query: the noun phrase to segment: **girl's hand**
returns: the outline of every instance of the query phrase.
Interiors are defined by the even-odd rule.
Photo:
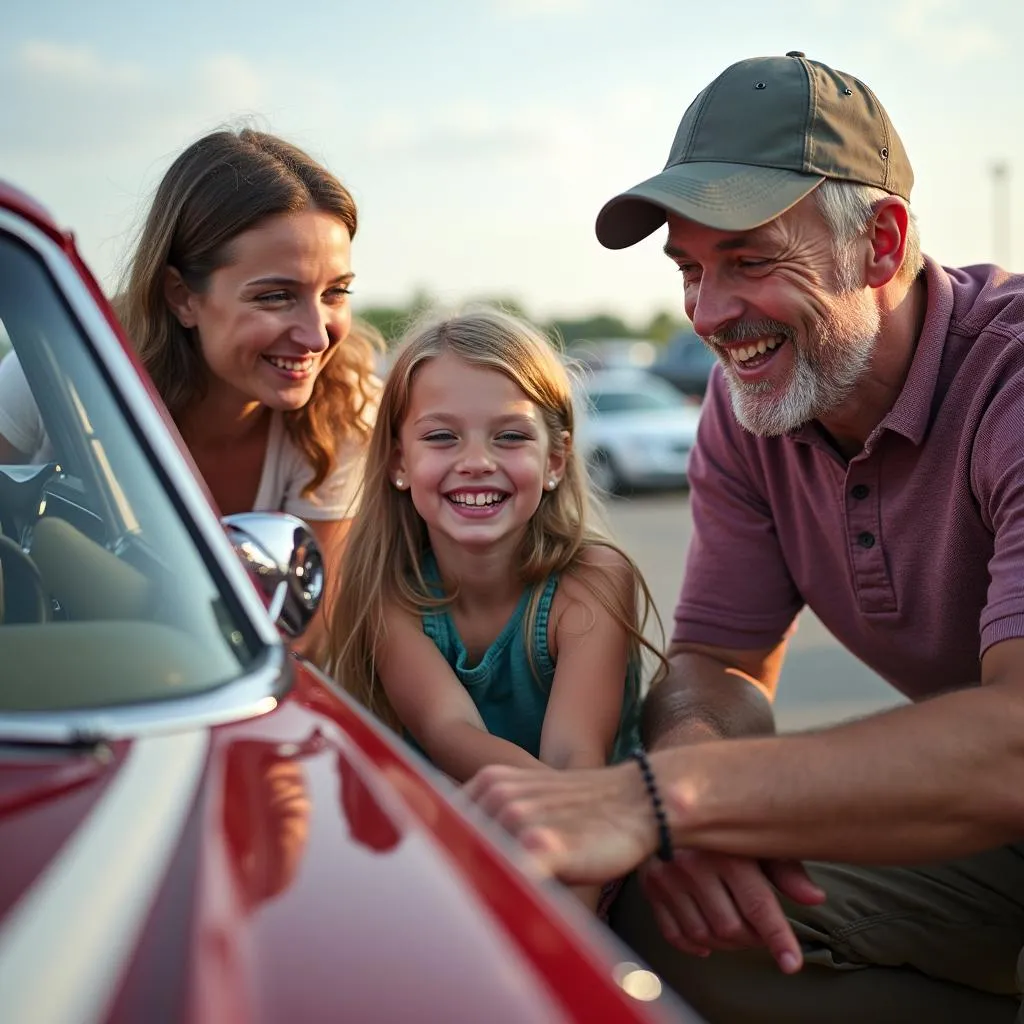
[[[490,766],[477,773],[464,787],[467,795],[517,839],[541,868],[566,883],[575,885],[600,884],[621,877],[640,865],[657,847],[657,828],[650,801],[637,766],[631,763],[602,769],[550,771]]]

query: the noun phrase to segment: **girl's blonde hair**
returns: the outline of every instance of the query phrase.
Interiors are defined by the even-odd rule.
[[[127,334],[175,421],[204,396],[207,369],[194,329],[184,329],[167,305],[164,291],[167,268],[175,267],[191,291],[203,291],[212,273],[231,262],[233,239],[274,216],[315,209],[338,218],[355,237],[358,213],[352,196],[336,177],[300,149],[274,135],[248,129],[215,131],[190,145],[174,161],[161,180],[127,268],[126,280],[114,304]],[[367,404],[374,396],[375,351],[372,335],[355,329],[318,373],[309,402],[300,409],[283,413],[287,431],[315,470],[305,493],[315,490],[331,470],[339,445],[348,440],[365,441],[369,434]]]
[[[376,677],[375,664],[379,642],[385,637],[385,610],[396,605],[417,615],[452,600],[450,594],[439,600],[423,576],[421,564],[429,543],[426,529],[407,491],[398,491],[392,484],[391,467],[419,367],[446,352],[472,365],[492,368],[510,378],[541,410],[552,450],[565,456],[564,476],[557,489],[544,493],[522,541],[517,564],[524,586],[539,584],[555,572],[577,576],[629,633],[633,659],[645,648],[659,660],[659,676],[666,666],[663,655],[642,636],[650,613],[658,617],[649,590],[636,564],[610,539],[592,495],[586,468],[573,445],[575,422],[570,373],[549,341],[532,325],[499,309],[480,305],[446,317],[430,317],[413,326],[406,335],[384,385],[376,425],[370,442],[360,511],[351,528],[339,574],[339,585],[328,608],[329,633],[327,664],[343,688],[392,727],[400,726]],[[633,577],[633,601],[623,607],[620,580],[596,565],[581,574],[582,556],[597,545],[618,551]],[[527,617],[536,618],[536,595]]]

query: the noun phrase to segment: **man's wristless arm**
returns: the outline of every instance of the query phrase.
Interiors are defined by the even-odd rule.
[[[738,669],[731,668],[710,656],[694,652],[684,652],[671,657],[672,669],[668,677],[652,689],[644,704],[642,730],[644,743],[651,750],[718,739],[775,734],[775,725],[771,702],[762,687]]]

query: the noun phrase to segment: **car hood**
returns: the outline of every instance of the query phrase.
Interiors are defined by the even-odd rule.
[[[682,1019],[666,1002],[643,1004],[625,994],[613,974],[625,951],[570,902],[554,901],[514,868],[500,847],[477,831],[417,763],[362,713],[302,668],[294,690],[273,712],[244,722],[120,743],[96,752],[0,750],[0,844],[6,860],[0,878],[0,1019],[217,1022],[445,1020],[502,1022],[594,1020],[631,1022]]]

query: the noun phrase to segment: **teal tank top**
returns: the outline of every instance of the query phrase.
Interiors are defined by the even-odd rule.
[[[539,758],[541,731],[555,670],[548,642],[550,612],[559,578],[554,575],[539,586],[540,596],[531,636],[535,674],[528,655],[526,616],[531,599],[538,588],[527,588],[500,634],[476,664],[470,665],[468,655],[448,610],[443,608],[426,612],[422,615],[424,633],[431,638],[473,700],[489,732],[516,744]],[[612,755],[612,762],[624,760],[639,741],[640,664],[630,664],[627,673],[622,713]],[[424,579],[440,593],[440,579],[432,554],[428,553],[423,562]]]

